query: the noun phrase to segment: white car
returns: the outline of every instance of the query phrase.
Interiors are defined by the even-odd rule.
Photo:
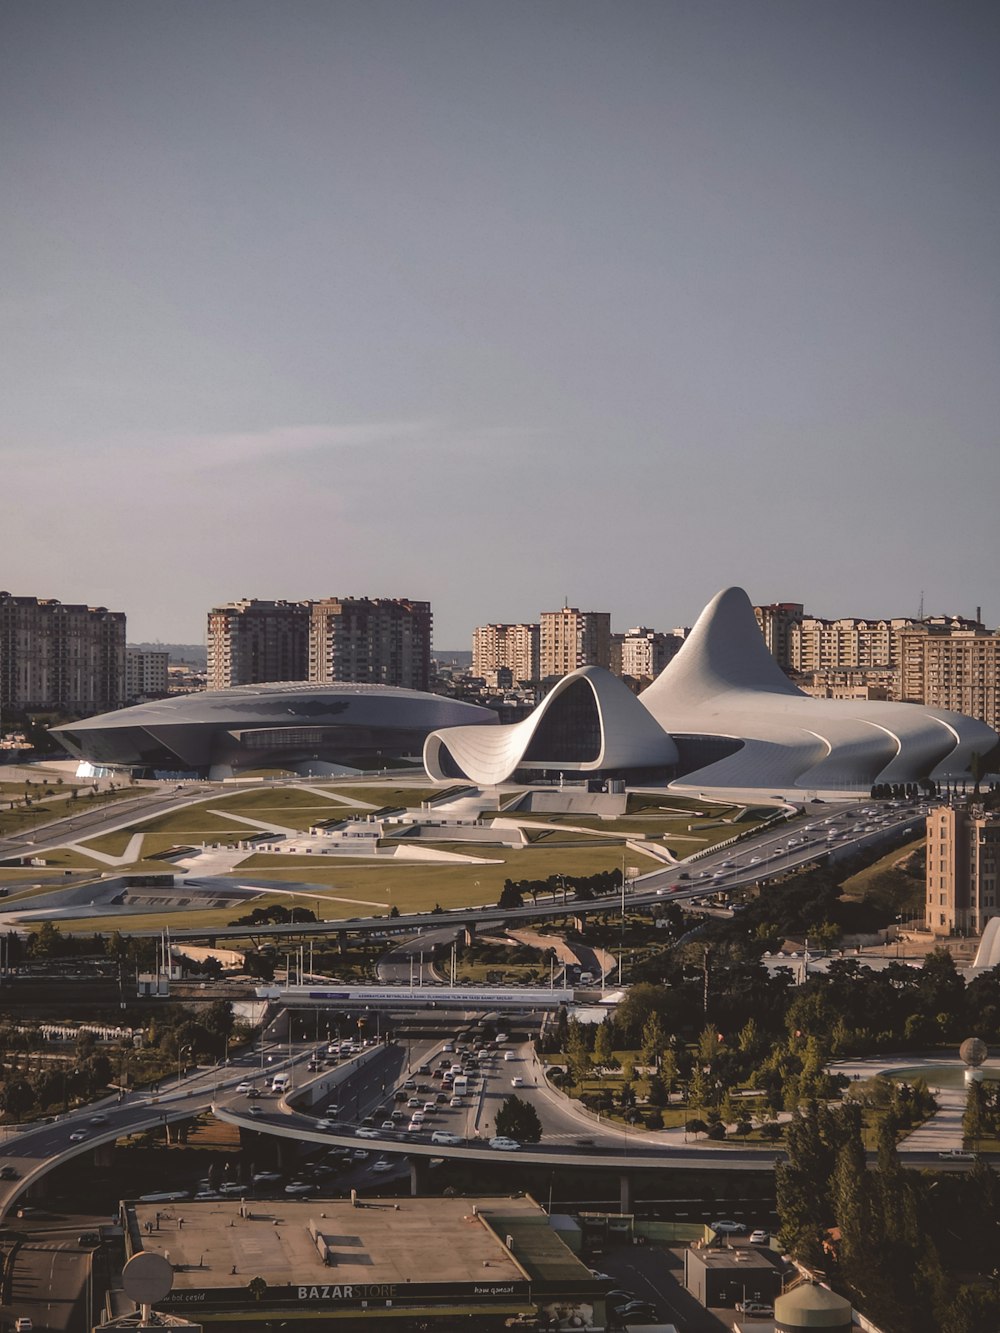
[[[395,1164],[392,1160],[383,1157],[379,1159],[373,1164],[371,1169],[375,1172],[386,1172],[392,1170]]]
[[[360,1127],[355,1132],[357,1137],[368,1139],[374,1139],[379,1138],[381,1133],[378,1129],[367,1127]]]
[[[431,1136],[431,1143],[452,1146],[461,1144],[462,1140],[460,1136],[454,1133],[439,1130],[433,1132]]]
[[[86,1140],[88,1136],[86,1131],[82,1130],[78,1130],[69,1135],[69,1142],[80,1142]]]
[[[490,1139],[489,1144],[491,1149],[502,1151],[515,1151],[520,1149],[521,1145],[518,1141],[506,1136],[497,1136]]]
[[[244,1080],[237,1084],[234,1090],[237,1093],[245,1094],[250,1092],[254,1086],[251,1082]]]
[[[741,1234],[747,1229],[744,1224],[731,1220],[717,1220],[709,1223],[710,1229],[720,1234]]]
[[[334,1122],[327,1118],[321,1118],[316,1121],[315,1126],[316,1129],[326,1131],[334,1129]]]
[[[524,1087],[524,1081],[523,1077],[517,1076],[511,1079],[511,1086],[517,1088]]]
[[[292,1182],[285,1187],[284,1193],[289,1196],[300,1196],[319,1192],[319,1186],[312,1183],[297,1181],[299,1182]]]
[[[516,1061],[518,1057],[515,1051],[509,1050],[504,1052],[504,1060],[508,1062]]]
[[[755,1245],[767,1245],[770,1241],[770,1233],[762,1229],[754,1229],[751,1233],[748,1239],[750,1244]]]

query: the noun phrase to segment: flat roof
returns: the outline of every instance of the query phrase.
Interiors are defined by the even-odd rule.
[[[242,1292],[253,1277],[262,1276],[269,1285],[324,1283],[362,1284],[453,1283],[499,1284],[534,1280],[590,1284],[594,1278],[549,1226],[545,1212],[531,1198],[417,1198],[363,1200],[356,1207],[348,1200],[244,1200],[235,1199],[158,1205],[133,1202],[125,1204],[135,1218],[134,1232],[143,1250],[163,1254],[174,1267],[174,1290],[229,1287]],[[317,1237],[325,1242],[331,1262],[323,1263]],[[504,1244],[508,1234],[515,1238],[513,1259]]]

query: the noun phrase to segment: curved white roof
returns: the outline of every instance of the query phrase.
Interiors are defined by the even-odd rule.
[[[685,777],[686,785],[738,787],[777,786],[822,789],[869,786],[876,782],[902,782],[966,772],[973,753],[985,754],[997,744],[997,734],[986,724],[959,714],[920,705],[889,702],[816,699],[802,693],[785,676],[764,643],[748,596],[736,587],[721,591],[706,607],[678,654],[640,697],[640,701],[669,733],[727,736],[746,742],[738,752]]]
[[[467,777],[484,787],[508,780],[522,764],[533,767],[582,772],[644,767],[669,767],[677,762],[677,748],[623,682],[602,668],[588,666],[564,676],[527,719],[509,726],[482,728],[474,725],[441,729],[428,736],[424,748],[424,765],[430,777],[440,779],[448,777],[443,751],[447,750]],[[548,754],[544,750],[547,739],[542,726],[568,704],[568,697],[582,683],[591,695],[599,727],[597,746],[591,757],[573,759],[559,753],[557,748]],[[543,746],[542,752],[525,757],[536,740]]]

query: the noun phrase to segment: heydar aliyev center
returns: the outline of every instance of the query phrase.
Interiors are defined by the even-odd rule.
[[[481,786],[546,774],[618,776],[632,782],[668,782],[677,790],[867,793],[875,783],[916,783],[968,776],[974,754],[984,759],[1000,742],[997,732],[983,722],[953,712],[911,703],[817,699],[802,693],[785,675],[765,645],[748,596],[738,587],[720,592],[706,607],[677,655],[638,698],[604,668],[584,667],[562,678],[528,718],[512,726],[461,726],[432,731],[424,745],[424,765],[432,779],[467,778]]]

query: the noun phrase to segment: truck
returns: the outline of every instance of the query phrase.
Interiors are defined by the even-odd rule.
[[[457,1096],[467,1095],[468,1091],[468,1077],[463,1074],[455,1076],[452,1086],[452,1093]]]

